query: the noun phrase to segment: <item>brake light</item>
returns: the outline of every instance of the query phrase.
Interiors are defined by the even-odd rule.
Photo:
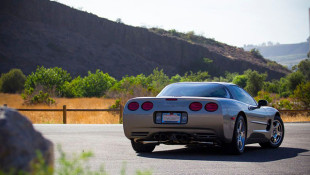
[[[202,109],[202,104],[199,102],[195,102],[191,103],[189,107],[190,109],[190,110],[194,111],[198,111]]]
[[[130,102],[132,103],[129,103],[127,107],[128,107],[129,110],[134,111],[138,109],[139,107],[139,103],[135,102]]]
[[[177,98],[167,98],[166,101],[177,101]]]
[[[216,103],[210,102],[211,103],[207,103],[205,106],[205,110],[210,111],[208,112],[213,112],[217,110],[218,109],[218,105]]]
[[[153,107],[153,103],[151,102],[144,102],[141,107],[142,109],[147,111],[152,109]]]

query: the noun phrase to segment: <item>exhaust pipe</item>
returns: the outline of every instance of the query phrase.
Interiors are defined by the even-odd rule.
[[[142,141],[143,144],[158,144],[160,142],[156,141]]]

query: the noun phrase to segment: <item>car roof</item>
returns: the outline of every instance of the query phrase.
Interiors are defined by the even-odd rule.
[[[225,82],[179,82],[177,83],[172,83],[175,84],[220,84],[226,86],[230,85],[234,85],[236,84]]]

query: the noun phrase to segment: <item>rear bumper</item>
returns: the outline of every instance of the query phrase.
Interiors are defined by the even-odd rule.
[[[215,112],[198,112],[186,111],[188,114],[188,124],[156,124],[154,121],[154,112],[142,113],[124,112],[123,119],[123,124],[125,136],[129,139],[132,139],[144,141],[158,141],[163,142],[175,139],[174,137],[178,137],[177,141],[169,143],[187,143],[199,141],[212,141],[227,142],[231,142],[231,136],[226,137],[224,131],[224,119],[222,114],[220,110]]]

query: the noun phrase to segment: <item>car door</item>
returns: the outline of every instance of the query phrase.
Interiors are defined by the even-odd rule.
[[[253,132],[260,130],[266,130],[267,124],[268,126],[268,121],[269,117],[266,114],[266,112],[264,108],[263,107],[259,108],[257,108],[257,102],[244,90],[238,86],[234,85],[228,87],[233,97],[233,98],[246,104],[247,106],[247,110],[244,111],[247,117],[248,129],[248,131]]]

